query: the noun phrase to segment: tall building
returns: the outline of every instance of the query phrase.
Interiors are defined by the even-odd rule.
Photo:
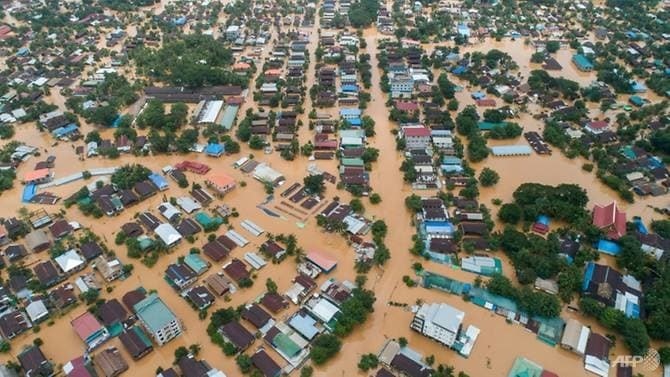
[[[182,330],[180,321],[161,299],[155,293],[148,296],[133,306],[135,313],[146,330],[153,338],[156,343],[161,346],[180,335]]]
[[[464,312],[444,303],[435,303],[431,304],[423,304],[416,313],[411,323],[410,328],[418,332],[447,346],[452,347],[458,336],[464,317]]]

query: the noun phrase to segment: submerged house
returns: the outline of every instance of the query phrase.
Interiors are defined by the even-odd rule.
[[[87,350],[90,351],[98,347],[109,339],[110,335],[107,329],[103,326],[100,323],[90,312],[85,312],[70,322],[73,328],[77,334],[87,346]]]
[[[586,267],[582,287],[583,294],[596,300],[609,307],[613,307],[622,312],[628,317],[635,318],[640,318],[642,294],[641,283],[630,275],[624,275],[608,266],[589,262]]]

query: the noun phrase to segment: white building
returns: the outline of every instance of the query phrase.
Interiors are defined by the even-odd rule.
[[[240,27],[237,25],[230,25],[226,30],[225,35],[226,33],[226,39],[230,41],[233,41],[239,37],[240,33]]]
[[[390,87],[393,98],[404,97],[411,97],[413,90],[414,82],[411,76],[402,74],[397,74],[392,78],[390,80]]]
[[[465,314],[464,312],[444,303],[435,303],[431,304],[423,304],[416,313],[412,322],[410,328],[418,332],[447,346],[451,347],[457,339]]]
[[[169,223],[163,223],[158,226],[155,230],[156,235],[160,238],[167,247],[171,247],[177,244],[182,238],[181,234]]]
[[[428,148],[431,144],[431,130],[423,125],[409,125],[401,127],[401,133],[405,140],[405,146],[406,150],[419,149],[424,149]]]

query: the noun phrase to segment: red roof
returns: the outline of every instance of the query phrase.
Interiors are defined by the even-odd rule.
[[[547,225],[540,223],[534,223],[532,227],[532,231],[533,231],[540,234],[545,234],[548,232],[549,228]]]
[[[495,99],[481,99],[476,101],[476,104],[481,107],[495,107],[496,105],[496,103]]]
[[[596,205],[593,210],[593,225],[606,232],[607,236],[612,239],[617,239],[624,235],[626,231],[626,214],[618,209],[615,201],[606,206]]]
[[[43,179],[49,176],[50,173],[48,168],[43,168],[45,169],[40,169],[29,172],[26,173],[24,177],[24,181],[28,183],[34,181]]]
[[[328,256],[317,251],[309,251],[306,256],[307,259],[319,267],[326,272],[328,272],[334,268],[337,264],[337,261]]]
[[[396,101],[395,104],[396,109],[400,110],[401,111],[416,111],[419,109],[419,105],[415,102],[407,101]]]
[[[87,338],[92,334],[100,330],[102,326],[94,316],[90,312],[86,312],[81,315],[73,320],[72,320],[71,324],[78,335],[83,341],[87,341]]]
[[[603,129],[608,127],[608,123],[605,121],[592,121],[588,123],[587,126],[592,129]]]
[[[402,131],[406,137],[429,137],[431,134],[431,130],[426,127],[422,126],[416,127],[417,126],[413,126],[411,127],[403,127]]]
[[[550,371],[544,370],[541,375],[540,377],[559,377],[558,374],[554,373]]]
[[[184,161],[175,165],[175,168],[181,170],[186,170],[199,174],[203,174],[207,173],[210,169],[210,167],[204,164],[194,161]]]

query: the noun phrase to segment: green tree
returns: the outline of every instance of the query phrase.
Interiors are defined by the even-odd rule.
[[[266,288],[268,292],[272,293],[276,293],[278,288],[276,283],[271,278],[267,278],[266,283]]]
[[[358,368],[363,371],[366,372],[371,369],[375,369],[379,365],[379,361],[376,355],[371,353],[369,353],[361,356],[361,358],[358,364]]]
[[[338,337],[332,334],[323,333],[317,336],[312,343],[312,347],[310,353],[310,357],[316,365],[323,365],[340,351],[342,343]]]
[[[319,174],[309,175],[303,178],[303,183],[306,190],[310,193],[316,195],[322,194],[325,190],[325,186],[324,179],[323,175]]]
[[[421,211],[423,207],[422,200],[418,195],[414,194],[411,195],[405,198],[405,204],[408,209],[415,213],[417,213]]]
[[[485,166],[480,173],[479,178],[480,184],[485,187],[489,187],[494,185],[497,184],[500,178],[497,172]]]
[[[514,203],[504,203],[500,208],[498,212],[498,218],[503,222],[509,224],[517,224],[521,220],[522,216],[522,210],[520,206]]]
[[[246,374],[250,372],[253,366],[253,365],[252,361],[250,357],[244,354],[241,354],[236,357],[236,363],[243,374]]]

